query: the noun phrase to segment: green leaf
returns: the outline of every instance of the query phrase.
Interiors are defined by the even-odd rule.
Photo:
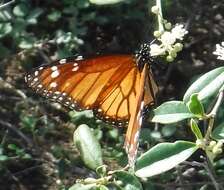
[[[135,175],[139,177],[149,177],[160,174],[173,168],[180,163],[184,161],[190,157],[197,149],[197,148],[196,144],[191,142],[185,141],[177,141],[174,143],[161,143],[155,146],[148,151],[142,155],[137,159],[135,171]]]
[[[30,24],[37,24],[37,18],[43,13],[43,9],[39,8],[34,8],[36,9],[32,10],[32,12],[27,16],[26,21]]]
[[[119,135],[119,132],[117,128],[113,128],[107,132],[108,139],[109,138],[111,139],[114,140],[118,139]]]
[[[176,126],[172,125],[167,125],[163,127],[161,133],[162,131],[163,136],[165,137],[169,137],[173,135],[176,131]]]
[[[122,2],[125,0],[89,0],[90,2],[91,3],[99,5],[115,4],[116,3]]]
[[[1,24],[0,25],[0,38],[4,37],[5,36],[11,32],[12,31],[12,27],[11,23],[3,23]]]
[[[74,142],[80,153],[83,161],[84,161],[85,165],[92,169],[95,169],[103,164],[102,158],[102,154],[100,145],[90,128],[86,125],[83,124],[78,127],[74,133]]]
[[[4,58],[8,56],[9,56],[10,52],[11,54],[10,50],[1,44],[0,45],[0,50],[1,54],[0,55],[0,59],[3,58]]]
[[[197,139],[202,139],[203,137],[201,132],[198,126],[196,121],[193,119],[192,118],[190,123],[192,132],[193,132]]]
[[[25,17],[28,13],[28,7],[24,4],[20,4],[16,6],[13,8],[13,14],[16,16],[21,17]]]
[[[48,20],[52,22],[54,22],[58,21],[61,17],[61,12],[60,12],[56,10],[53,11],[49,14],[47,16]]]
[[[156,122],[165,124],[174,123],[188,118],[195,117],[188,109],[186,105],[181,101],[168,101],[170,102],[166,102],[161,105],[154,110],[154,115],[152,119],[152,122]]]
[[[20,149],[16,146],[18,145],[12,144],[8,144],[8,148],[11,150],[17,150]]]
[[[21,115],[21,119],[22,125],[24,128],[28,128],[32,130],[34,130],[36,126],[38,119],[32,116],[23,115],[22,117]]]
[[[161,135],[160,131],[155,131],[155,130],[150,133],[151,138],[156,139],[156,140],[161,139]]]
[[[10,158],[8,156],[4,155],[0,155],[0,162],[2,161],[6,161]]]
[[[114,173],[113,172],[113,176],[117,179],[116,180],[122,181],[122,185],[119,185],[119,187],[123,190],[143,190],[142,186],[139,180],[133,175],[132,175],[129,173],[125,171],[118,171]]]
[[[223,123],[219,125],[218,125],[213,131],[211,135],[213,139],[214,138],[216,140],[224,140],[224,123]]]
[[[76,4],[77,8],[79,8],[80,9],[89,7],[90,5],[91,4],[87,1],[83,0],[79,1],[78,0]]]
[[[202,104],[198,98],[198,94],[196,93],[194,94],[192,94],[190,98],[190,100],[187,104],[188,107],[191,112],[195,115],[200,118],[204,116],[205,112],[204,113],[204,108]]]
[[[100,185],[99,190],[109,190],[106,186],[102,185]]]
[[[224,91],[224,83],[221,88],[220,87],[219,92]]]
[[[23,49],[31,49],[33,47],[34,43],[35,40],[31,37],[27,36],[26,38],[21,38],[19,43],[19,47]]]
[[[83,184],[78,183],[74,185],[67,190],[91,190],[95,187],[97,186],[94,184],[83,185]]]
[[[198,98],[199,100],[203,100],[210,97],[218,92],[221,87],[223,86],[224,82],[224,67],[219,67],[207,73],[200,77],[189,87],[184,96],[183,100],[186,104],[190,99],[190,96],[195,93],[198,93]]]

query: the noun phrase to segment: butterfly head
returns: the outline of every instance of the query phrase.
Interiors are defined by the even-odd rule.
[[[138,67],[141,72],[145,64],[150,64],[152,61],[152,57],[150,55],[150,46],[147,44],[142,44],[140,49],[135,55],[137,67]]]

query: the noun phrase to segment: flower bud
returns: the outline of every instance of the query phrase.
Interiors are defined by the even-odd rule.
[[[154,36],[157,38],[161,36],[161,32],[159,31],[154,31]]]
[[[89,184],[95,183],[96,181],[96,179],[94,178],[89,178],[91,177],[84,179],[84,183]]]
[[[176,43],[174,46],[174,48],[176,51],[177,52],[181,51],[183,48],[183,44],[179,43]]]
[[[172,56],[174,58],[176,58],[177,54],[175,50],[176,49],[172,49],[169,53],[171,57]]]
[[[166,60],[169,62],[171,62],[175,59],[171,56],[169,54],[166,58]]]
[[[216,141],[210,141],[209,146],[208,144],[208,149],[211,150],[215,147],[213,146],[216,146]]]
[[[159,14],[159,7],[158,6],[154,6],[151,8],[151,12],[155,14]]]
[[[212,153],[216,155],[221,154],[222,153],[222,149],[216,146],[212,149]]]
[[[166,22],[168,23],[164,23],[166,24],[164,25],[167,30],[170,30],[172,26],[173,25],[169,22]]]
[[[223,141],[218,141],[216,146],[219,148],[222,148],[223,146]]]
[[[196,145],[200,148],[204,149],[205,147],[205,140],[203,139],[197,139],[196,141]]]

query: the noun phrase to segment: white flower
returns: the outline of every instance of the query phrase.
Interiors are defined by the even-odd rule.
[[[172,60],[177,56],[177,52],[181,51],[183,47],[183,46],[180,42],[176,42],[182,40],[183,40],[184,35],[188,33],[184,28],[184,26],[182,25],[177,25],[171,30],[167,30],[162,33],[163,34],[157,35],[155,35],[156,33],[157,34],[157,31],[154,32],[154,34],[158,40],[161,43],[157,44],[152,44],[150,47],[150,52],[151,56],[167,55],[168,56],[167,59],[171,61]]]
[[[151,45],[150,46],[150,55],[153,56],[164,55],[166,50],[166,48],[158,45],[157,44],[153,44]]]
[[[224,42],[222,42],[220,46],[220,44],[216,44],[216,49],[213,53],[213,54],[218,56],[217,59],[224,60]]]
[[[165,46],[169,46],[174,44],[176,40],[175,36],[170,32],[166,32],[168,31],[164,32],[161,36],[161,39],[160,39],[163,45]]]
[[[178,25],[176,25],[171,31],[172,35],[175,36],[176,39],[183,40],[184,34],[185,36],[188,32],[189,31],[185,30],[184,25],[180,24]]]

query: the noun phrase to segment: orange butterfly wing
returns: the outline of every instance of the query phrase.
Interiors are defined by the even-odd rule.
[[[92,109],[97,117],[112,124],[122,126],[126,125],[130,117],[130,112],[134,109],[133,102],[135,101],[141,74],[135,64],[135,60],[134,56],[126,55],[118,55],[114,56],[101,56],[91,59],[80,60],[70,59],[64,59],[47,66],[42,66],[25,76],[28,85],[42,95],[61,103],[73,109],[79,110],[88,109]],[[153,101],[150,97],[148,101]]]
[[[129,156],[129,163],[135,159],[139,130],[141,126],[143,107],[154,103],[154,98],[157,88],[150,71],[148,69],[146,63],[142,72],[141,73],[136,65],[136,60],[134,56],[126,55],[116,55],[114,56],[100,56],[95,58],[82,60],[69,58],[70,59],[63,59],[47,66],[41,66],[32,72],[26,75],[25,79],[29,86],[37,92],[66,106],[79,111],[83,109],[92,109],[97,117],[114,125],[123,126],[127,125],[130,120],[126,136],[126,149]]]

